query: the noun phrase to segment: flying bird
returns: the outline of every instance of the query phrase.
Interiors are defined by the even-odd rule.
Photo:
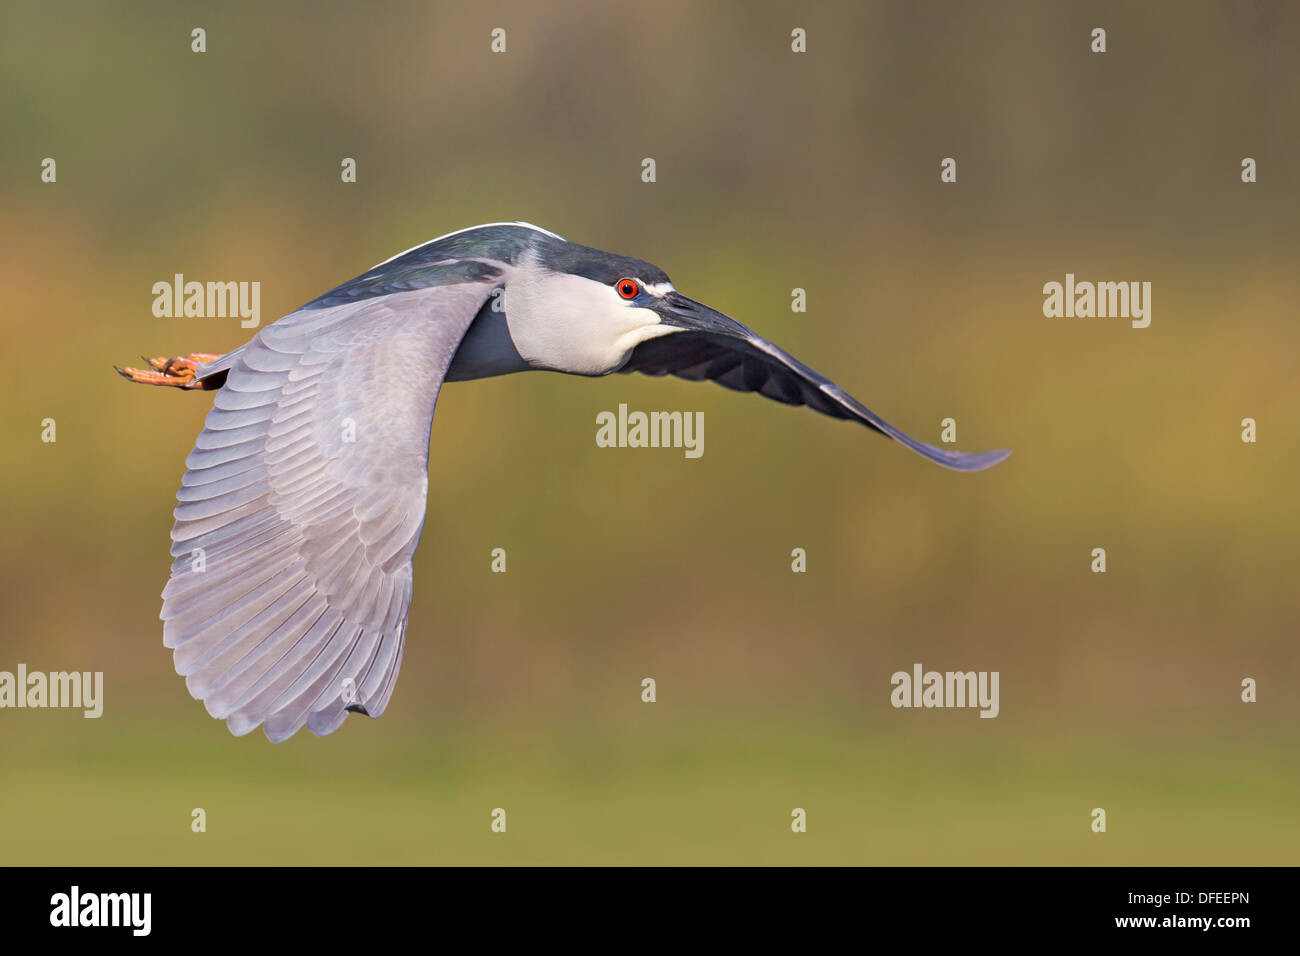
[[[401,662],[412,591],[412,560],[425,520],[429,442],[435,404],[442,384],[536,369],[596,377],[616,372],[706,380],[865,425],[940,465],[960,471],[985,470],[1011,452],[962,453],[921,443],[880,418],[838,386],[733,319],[677,292],[665,272],[646,262],[589,248],[527,223],[490,223],[450,233],[394,256],[259,331],[229,354],[147,359],[148,369],[116,369],[133,382],[217,392],[182,479],[171,537],[172,571],[163,596],[164,641],[191,694],[238,736],[261,726],[272,742],[284,741],[304,725],[319,736],[334,732],[352,712],[378,717],[388,705]]]

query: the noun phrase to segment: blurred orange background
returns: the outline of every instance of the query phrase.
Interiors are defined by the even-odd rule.
[[[104,671],[106,712],[0,710],[0,863],[1295,863],[1300,846],[1297,684],[1298,397],[1300,8],[1289,3],[660,3],[235,5],[46,3],[10,10],[0,44],[6,138],[0,157],[0,278],[6,293],[3,423],[8,511],[0,558],[0,669]],[[235,319],[153,317],[151,284],[171,279],[261,281],[262,325],[412,244],[474,223],[518,219],[664,267],[681,291],[734,316],[835,380],[888,420],[931,443],[953,416],[961,449],[1015,448],[1007,463],[977,476],[946,472],[859,428],[712,386],[637,377],[516,376],[447,386],[433,426],[429,506],[402,675],[385,717],[273,747],[259,733],[237,740],[190,698],[160,638],[174,492],[211,396],[126,386],[110,368],[144,355],[231,350],[250,335]],[[1001,672],[1001,715],[891,709],[889,676],[913,665]],[[595,447],[595,415],[623,402],[633,409],[704,411],[705,454]],[[1042,285],[1077,278],[1152,282],[1152,323],[1043,317]],[[493,807],[510,813],[505,837],[488,832]],[[493,547],[508,550],[508,573],[488,572]],[[790,833],[791,808],[808,810],[808,833]],[[1090,833],[1092,807],[1108,810],[1108,833]],[[958,183],[939,182],[942,158],[958,160]],[[808,573],[790,573],[793,547],[808,550]],[[1089,572],[1093,547],[1107,549],[1108,573]],[[191,808],[206,808],[208,833],[190,832]],[[507,53],[488,51],[492,28],[507,29]],[[1242,678],[1258,680],[1258,703],[1240,702]],[[1242,418],[1257,419],[1259,442],[1241,443]],[[792,28],[807,29],[807,54],[790,52]],[[342,158],[357,159],[357,183],[339,181]],[[644,676],[658,680],[658,702],[640,702]],[[207,53],[190,52],[192,28],[207,29]],[[1089,52],[1095,26],[1107,29],[1107,53]],[[808,312],[790,311],[792,288],[807,289]],[[1245,156],[1258,161],[1258,183],[1240,182]],[[40,181],[42,158],[57,159],[57,183]],[[641,182],[642,158],[656,159],[657,183]],[[40,441],[44,418],[57,421],[57,442]]]

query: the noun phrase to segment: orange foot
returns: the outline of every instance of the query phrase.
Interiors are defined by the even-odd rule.
[[[168,358],[162,357],[145,359],[151,369],[145,370],[130,367],[124,368],[114,366],[115,370],[130,381],[145,384],[176,387],[185,389],[202,388],[202,384],[196,380],[197,365],[205,363],[211,363],[221,356],[208,353],[192,353],[188,356]]]

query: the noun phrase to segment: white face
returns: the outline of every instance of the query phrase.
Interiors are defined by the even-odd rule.
[[[510,336],[518,353],[533,367],[586,375],[602,375],[616,370],[626,361],[631,350],[640,342],[681,329],[661,324],[658,313],[623,299],[613,285],[549,270],[533,264],[522,264],[513,271],[504,289],[504,308]],[[661,295],[671,290],[670,284],[646,285],[638,276],[628,276],[651,295]]]

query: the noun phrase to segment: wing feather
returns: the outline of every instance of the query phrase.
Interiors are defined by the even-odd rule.
[[[429,435],[437,395],[456,348],[493,289],[489,282],[462,282],[299,311],[266,328],[244,346],[200,372],[226,375],[187,464],[175,511],[172,576],[163,592],[164,639],[191,693],[238,735],[262,725],[272,741],[285,740],[304,725],[319,735],[332,732],[352,709],[378,717],[389,702],[400,664],[411,595],[412,557],[424,523]]]
[[[938,448],[919,441],[885,421],[830,380],[740,324],[728,319],[730,328],[685,329],[639,343],[619,372],[639,372],[654,376],[671,375],[693,381],[710,380],[735,391],[756,393],[790,405],[803,405],[834,418],[854,420],[897,441],[930,460],[954,470],[975,471],[993,466],[1011,454],[1009,450],[970,453]]]

